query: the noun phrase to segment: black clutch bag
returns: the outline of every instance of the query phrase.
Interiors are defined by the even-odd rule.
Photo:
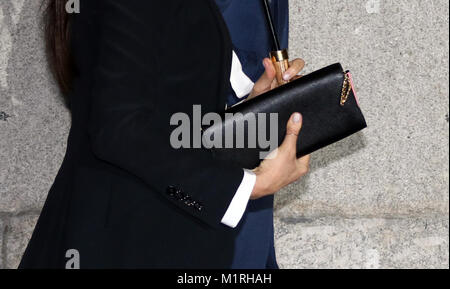
[[[335,64],[309,74],[232,108],[226,111],[222,121],[204,129],[203,138],[204,145],[211,150],[216,158],[233,162],[243,168],[252,169],[258,166],[266,154],[281,144],[286,134],[286,125],[291,115],[295,112],[300,112],[303,117],[303,124],[297,144],[297,156],[301,157],[341,140],[367,127],[366,122],[359,106],[353,87],[351,74],[343,70],[341,64]]]

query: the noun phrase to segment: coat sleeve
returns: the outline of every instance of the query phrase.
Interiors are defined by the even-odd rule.
[[[95,66],[95,76],[93,84],[89,131],[93,151],[97,157],[123,169],[143,180],[151,189],[190,214],[213,226],[219,225],[243,177],[243,169],[213,159],[210,153],[202,149],[173,149],[170,143],[170,136],[174,127],[169,124],[173,113],[182,112],[192,117],[193,105],[200,104],[207,111],[217,109],[224,73],[223,60],[228,51],[224,50],[223,37],[219,32],[217,21],[207,1],[185,1],[99,0],[99,17],[98,60]]]

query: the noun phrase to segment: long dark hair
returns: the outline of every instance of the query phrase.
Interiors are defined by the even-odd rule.
[[[70,14],[66,12],[66,8],[65,7],[67,0],[44,0],[44,21],[45,37],[47,57],[51,69],[56,79],[63,94],[67,94],[72,89],[73,66],[70,48]]]

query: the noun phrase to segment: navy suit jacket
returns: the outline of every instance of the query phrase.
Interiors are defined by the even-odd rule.
[[[267,25],[261,0],[216,0],[228,27],[231,36],[233,47],[241,62],[245,73],[255,82],[263,74],[264,70],[262,63],[263,58],[268,57],[270,52],[274,49]],[[271,0],[271,7],[274,18],[275,25],[280,39],[280,43],[283,48],[288,48],[289,17],[288,8],[288,0]],[[228,102],[229,106],[239,102],[232,90],[230,90]]]
[[[262,62],[263,58],[268,57],[273,45],[270,36],[261,0],[216,0],[228,27],[232,41],[232,45],[242,64],[244,71],[255,83],[264,72]],[[239,232],[236,240],[233,264],[233,269],[256,269],[277,268],[274,246],[273,213],[273,195],[254,201],[250,201],[247,209],[238,227]],[[289,23],[288,0],[271,0],[271,7],[277,31],[283,48],[288,48],[288,35]],[[240,101],[236,96],[230,85],[227,103],[230,106]]]

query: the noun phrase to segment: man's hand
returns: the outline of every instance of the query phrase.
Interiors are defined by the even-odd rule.
[[[265,68],[265,72],[255,84],[252,91],[249,96],[248,100],[260,95],[277,87],[278,85],[276,78],[276,71],[274,66],[272,62],[268,57],[263,60],[263,64]],[[283,76],[284,80],[293,80],[299,77],[298,75],[304,67],[305,63],[302,59],[296,59],[290,62],[290,66]]]
[[[268,195],[274,194],[284,187],[298,180],[308,172],[310,155],[297,159],[296,155],[296,151],[298,136],[302,127],[303,119],[301,113],[294,113],[287,124],[287,134],[281,146],[276,150],[254,170],[257,177],[255,186],[250,199],[258,199]],[[264,58],[263,63],[266,71],[256,83],[248,99],[253,98],[277,87],[276,75],[276,71],[272,61],[268,58]],[[292,80],[301,76],[297,76],[303,68],[305,64],[302,59],[296,59],[290,62],[290,67],[283,76],[284,80]]]
[[[310,155],[297,159],[296,155],[297,149],[296,149],[298,137],[303,123],[302,115],[299,113],[294,113],[287,124],[287,132],[284,141],[279,148],[275,151],[257,167],[254,171],[257,177],[255,186],[251,195],[251,199],[258,199],[275,193],[286,186],[298,180],[307,173],[309,169]]]

